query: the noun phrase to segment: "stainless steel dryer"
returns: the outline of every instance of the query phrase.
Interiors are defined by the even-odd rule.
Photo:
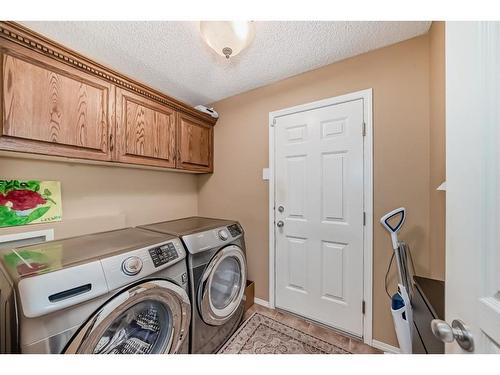
[[[187,270],[185,262],[185,250],[180,240],[176,237],[144,230],[131,228],[42,243],[0,252],[0,353],[15,353],[187,353],[191,311],[187,286]]]
[[[187,260],[192,302],[192,318],[190,342],[191,346],[191,353],[215,353],[237,329],[242,319],[244,307],[244,292],[247,274],[244,237],[243,229],[238,222],[227,220],[199,217],[190,217],[182,219],[143,226],[142,228],[177,236],[181,238],[188,252]]]

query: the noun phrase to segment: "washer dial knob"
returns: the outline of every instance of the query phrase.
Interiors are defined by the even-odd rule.
[[[229,235],[227,231],[225,230],[219,230],[218,233],[219,238],[224,241],[226,241],[229,237]]]
[[[123,261],[122,264],[122,271],[127,275],[132,276],[136,275],[142,270],[143,264],[142,259],[136,256],[131,256]]]

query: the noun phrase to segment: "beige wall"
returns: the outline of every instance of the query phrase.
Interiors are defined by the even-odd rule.
[[[197,214],[197,176],[181,173],[145,170],[127,168],[89,165],[60,162],[0,157],[0,177],[11,179],[36,179],[61,181],[63,206],[63,221],[59,223],[26,226],[22,227],[0,229],[0,235],[31,230],[54,228],[56,238],[60,238],[120,228]]]
[[[268,183],[262,180],[262,169],[268,166],[268,115],[271,111],[368,88],[373,88],[374,128],[374,295],[373,330],[374,338],[396,346],[396,341],[389,309],[389,300],[384,291],[384,276],[392,250],[389,236],[378,223],[378,218],[391,209],[404,205],[408,210],[408,218],[401,237],[411,245],[418,274],[427,275],[441,272],[440,265],[434,270],[429,248],[430,234],[429,222],[430,210],[430,146],[430,67],[429,34],[374,51],[223,100],[214,104],[221,117],[215,129],[215,174],[199,177],[199,214],[209,216],[237,218],[245,228],[248,254],[249,277],[256,282],[256,297],[268,299]],[[441,145],[433,142],[433,156]],[[433,70],[435,79],[439,78],[440,71]],[[395,272],[391,272],[391,282],[394,283]],[[439,86],[432,84],[433,89],[438,90]],[[435,48],[439,49],[436,36]],[[445,251],[440,247],[435,251]]]
[[[430,240],[429,244],[430,260],[430,275],[434,278],[444,280],[445,270],[445,192],[435,190],[445,179],[445,108],[445,22],[433,22],[429,33],[430,51],[430,70],[429,74],[430,90],[430,222]]]

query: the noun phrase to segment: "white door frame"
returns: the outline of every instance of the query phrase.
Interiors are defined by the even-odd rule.
[[[363,287],[363,298],[365,302],[365,313],[363,319],[363,342],[372,345],[372,326],[373,252],[373,135],[372,112],[372,88],[367,89],[347,94],[275,111],[269,113],[269,306],[275,309],[275,217],[274,213],[275,197],[275,130],[274,126],[276,118],[286,115],[361,99],[363,100],[363,116],[366,132],[364,139],[364,210],[366,217],[364,236],[363,261],[364,274]]]

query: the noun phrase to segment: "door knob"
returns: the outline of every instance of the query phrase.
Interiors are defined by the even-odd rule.
[[[277,227],[278,227],[280,228],[284,226],[284,221],[280,220],[276,223]]]
[[[456,340],[458,345],[463,349],[470,352],[474,351],[474,343],[472,334],[463,321],[457,319],[452,321],[451,327],[447,322],[437,319],[431,320],[431,328],[433,333],[435,337],[444,342],[450,343]]]

